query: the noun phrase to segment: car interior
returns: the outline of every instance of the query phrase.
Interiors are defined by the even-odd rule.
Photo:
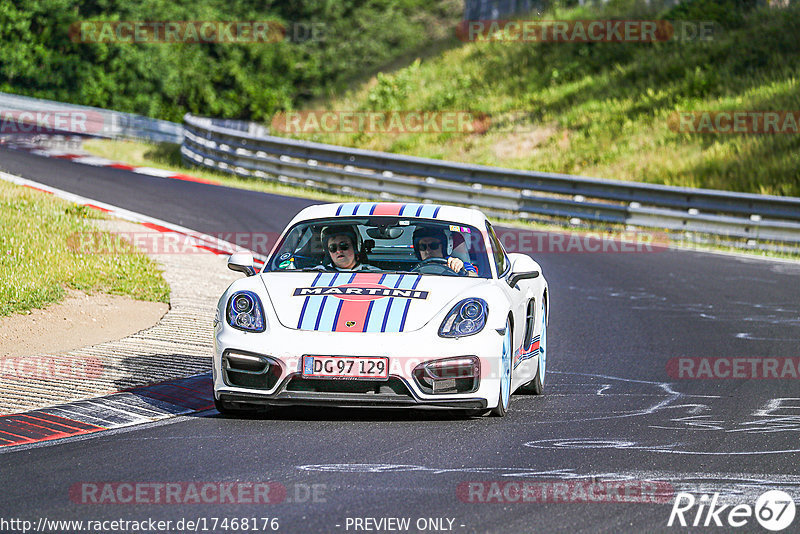
[[[332,225],[340,226],[345,225],[356,228],[359,233],[361,244],[357,254],[361,263],[367,263],[384,271],[397,272],[412,272],[419,269],[421,262],[415,253],[413,239],[414,231],[420,227],[434,228],[450,235],[453,245],[450,255],[473,264],[480,274],[489,272],[486,253],[480,237],[471,240],[471,236],[482,236],[476,228],[421,220],[373,218],[369,219],[310,221],[298,224],[288,232],[268,264],[266,270],[273,271],[311,269],[326,265],[330,261],[322,245],[320,237],[323,228]],[[424,274],[450,274],[441,269],[428,269],[420,271]]]

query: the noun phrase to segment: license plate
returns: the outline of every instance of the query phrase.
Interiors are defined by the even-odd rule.
[[[382,357],[340,357],[318,356],[304,356],[302,374],[303,378],[327,378],[350,379],[388,379],[388,358]]]

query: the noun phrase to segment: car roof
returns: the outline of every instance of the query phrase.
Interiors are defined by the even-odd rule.
[[[294,217],[289,226],[305,220],[341,217],[342,218],[351,218],[355,216],[396,216],[454,222],[472,226],[481,230],[485,229],[486,217],[482,212],[476,209],[429,203],[387,203],[365,202],[354,202],[352,203],[341,203],[323,204],[310,206],[302,210]]]

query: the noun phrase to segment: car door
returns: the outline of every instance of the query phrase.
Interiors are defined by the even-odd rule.
[[[515,288],[510,287],[506,281],[511,271],[511,262],[502,244],[490,222],[486,220],[486,228],[491,250],[490,260],[494,263],[497,275],[497,287],[503,292],[507,299],[514,318],[513,347],[515,352],[525,336],[525,315],[529,298],[527,284],[520,284]]]

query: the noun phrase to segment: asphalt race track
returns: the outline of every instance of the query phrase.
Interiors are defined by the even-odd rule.
[[[226,532],[221,519],[256,518],[245,531],[315,532],[698,532],[714,528],[666,526],[677,492],[718,495],[719,505],[754,504],[764,491],[781,489],[800,501],[800,380],[796,379],[677,379],[668,372],[669,359],[683,357],[794,358],[795,372],[800,349],[800,264],[673,250],[648,253],[547,253],[536,256],[548,279],[551,295],[546,396],[514,396],[508,417],[469,419],[441,413],[289,408],[259,418],[224,419],[213,410],[154,424],[0,454],[0,508],[4,517],[91,520],[171,520],[173,531],[178,520],[202,520],[197,531]],[[0,149],[0,169],[58,188],[205,232],[277,232],[309,201],[89,166]],[[97,504],[85,490],[103,482],[139,484],[178,483],[271,483],[272,503],[248,504],[246,495],[235,504]],[[623,481],[631,499],[580,497],[581,483],[611,486],[607,481]],[[521,503],[514,483],[532,483],[563,492]],[[752,516],[742,532],[766,532]],[[698,511],[697,505],[684,515],[690,523]],[[387,522],[387,518],[408,518],[410,524]],[[798,531],[800,516],[786,532]],[[730,506],[719,517],[725,523]]]

